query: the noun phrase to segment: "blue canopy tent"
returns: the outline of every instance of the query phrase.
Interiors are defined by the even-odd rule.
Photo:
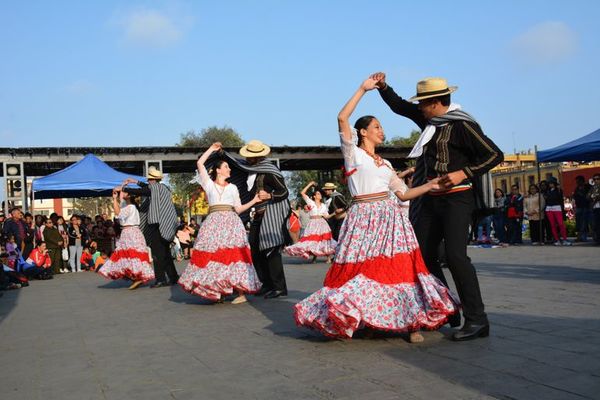
[[[600,161],[600,129],[580,138],[554,148],[537,152],[537,158],[538,162],[550,162],[573,161]]]
[[[68,198],[110,196],[114,187],[121,185],[126,178],[131,177],[143,181],[147,179],[120,172],[112,168],[92,154],[87,154],[83,159],[69,166],[64,169],[42,178],[34,179],[32,186],[33,195],[35,199]]]

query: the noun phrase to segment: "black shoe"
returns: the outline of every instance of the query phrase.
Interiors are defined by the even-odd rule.
[[[263,296],[268,293],[272,291],[274,289],[266,287],[263,286],[259,291],[254,294],[256,296]]]
[[[455,328],[461,326],[461,317],[460,312],[458,312],[454,314],[449,316],[447,322],[450,326],[450,327]]]
[[[150,285],[150,288],[158,288],[171,286],[166,282],[162,281],[158,282],[153,283],[155,284]]]
[[[273,290],[269,292],[264,296],[265,299],[269,299],[281,297],[286,297],[287,295],[287,291],[285,290]]]
[[[488,337],[490,328],[489,324],[482,325],[470,324],[465,323],[465,324],[459,331],[454,333],[452,337],[453,341],[463,341],[472,340],[481,337]]]

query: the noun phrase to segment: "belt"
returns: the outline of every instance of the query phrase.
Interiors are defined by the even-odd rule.
[[[374,193],[354,196],[352,199],[352,204],[358,203],[375,202],[384,200],[389,199],[390,195],[389,192],[377,192],[379,193]]]
[[[209,206],[209,214],[216,212],[223,212],[230,211],[234,211],[234,207],[230,205],[227,205],[221,204],[219,205],[215,205]]]
[[[321,216],[310,216],[310,219],[320,219],[324,217]]]

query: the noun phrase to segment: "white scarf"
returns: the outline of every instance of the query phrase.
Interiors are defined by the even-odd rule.
[[[428,124],[422,132],[407,158],[416,158],[420,157],[423,153],[423,147],[430,141],[434,134],[436,129],[436,125]],[[451,103],[446,113],[457,110],[461,109],[460,105],[455,103]]]

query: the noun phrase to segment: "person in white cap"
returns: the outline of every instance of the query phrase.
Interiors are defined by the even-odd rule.
[[[447,263],[454,279],[462,304],[465,321],[463,327],[452,335],[456,342],[489,336],[489,323],[485,311],[476,271],[467,254],[468,232],[477,200],[483,197],[477,184],[481,176],[503,161],[503,153],[483,132],[480,126],[472,116],[461,110],[460,105],[451,102],[451,94],[457,90],[457,86],[449,86],[444,78],[427,78],[418,82],[416,95],[407,101],[398,96],[386,82],[386,74],[379,72],[370,76],[376,81],[381,97],[394,112],[410,119],[418,125],[423,131],[408,157],[417,159],[413,183],[418,185],[429,179],[439,178],[443,188],[428,194],[419,201],[412,201],[410,209],[411,219],[428,268],[438,279],[447,284],[438,260],[439,246],[443,240]],[[460,326],[460,314],[449,321],[452,326]]]

